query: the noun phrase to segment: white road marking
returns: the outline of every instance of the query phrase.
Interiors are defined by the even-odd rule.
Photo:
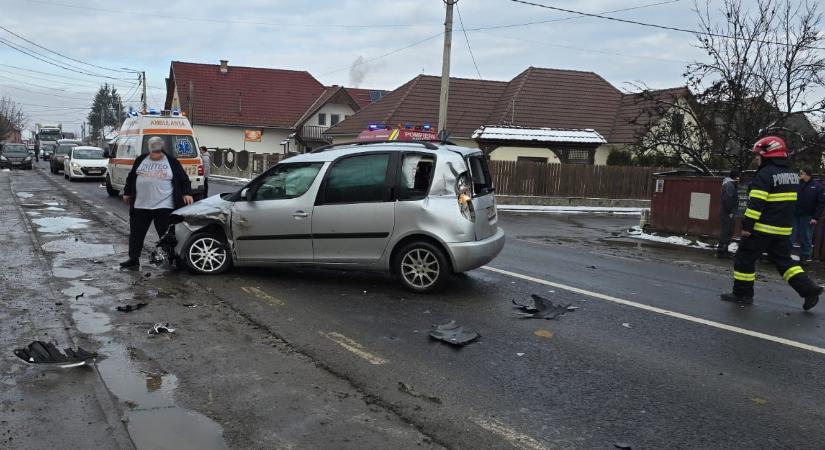
[[[525,450],[549,450],[543,445],[538,441],[524,434],[510,428],[499,421],[494,419],[474,418],[472,420],[476,425],[501,437],[517,448]]]
[[[656,307],[611,296],[526,275],[492,267],[484,266],[483,269],[493,272],[532,282],[607,301],[648,311],[716,328],[785,345],[825,355],[825,348],[820,347],[771,335],[697,317]]]
[[[389,361],[368,351],[359,343],[337,332],[319,332],[319,333],[345,349],[366,360],[371,364],[376,365],[381,365],[387,363]]]
[[[274,304],[278,306],[282,306],[285,304],[284,301],[273,296],[256,287],[249,287],[245,286],[240,289],[249,294],[255,296],[270,303]]]

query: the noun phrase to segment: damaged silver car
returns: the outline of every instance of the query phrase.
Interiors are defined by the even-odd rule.
[[[480,267],[496,257],[504,246],[504,234],[497,224],[496,204],[486,157],[480,150],[451,145],[425,142],[343,144],[290,158],[272,167],[236,193],[214,196],[175,211],[170,230],[161,243],[170,258],[196,274],[215,274],[224,272],[232,266],[307,265],[389,271],[407,288],[416,292],[428,292],[443,286],[451,275]]]

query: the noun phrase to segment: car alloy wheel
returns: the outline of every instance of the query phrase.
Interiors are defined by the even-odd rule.
[[[187,257],[190,264],[198,271],[204,273],[215,273],[223,269],[228,262],[228,257],[226,247],[219,241],[211,236],[202,236],[193,241],[189,247]]]
[[[438,258],[432,252],[427,249],[418,247],[411,250],[402,256],[401,263],[401,275],[407,283],[416,289],[426,290],[432,287],[438,280],[440,274],[441,268]]]

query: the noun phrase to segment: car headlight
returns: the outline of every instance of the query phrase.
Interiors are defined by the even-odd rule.
[[[0,160],[7,161],[7,158],[4,156],[0,155]]]
[[[31,161],[32,157],[31,159],[31,156],[27,156],[24,160],[25,161]]]
[[[73,169],[80,169],[81,167],[80,165],[74,162],[73,162],[70,164]]]

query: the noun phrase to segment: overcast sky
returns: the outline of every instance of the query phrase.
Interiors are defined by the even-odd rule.
[[[38,44],[76,59],[110,69],[127,68],[147,71],[150,106],[162,107],[170,60],[210,63],[226,58],[233,65],[307,70],[323,83],[392,90],[420,73],[440,75],[444,9],[442,0],[314,0],[308,1],[250,0],[219,1],[209,0],[145,0],[137,2],[94,0],[0,0],[0,25]],[[466,29],[544,21],[550,22],[493,29],[453,33],[452,76],[479,78],[466,45],[468,39],[483,79],[508,80],[529,66],[595,71],[622,90],[628,82],[641,81],[657,89],[681,85],[686,64],[703,55],[692,47],[693,35],[582,17],[502,0],[460,0],[457,7]],[[137,105],[133,74],[91,67],[47,53],[0,29],[0,38],[35,50],[89,73],[63,69],[23,54],[0,43],[0,95],[10,96],[23,105],[33,123],[62,121],[66,129],[79,131],[95,88],[108,79],[95,74],[125,79],[114,81],[124,98]],[[653,6],[610,14],[614,16],[685,28],[694,28],[693,0],[674,1],[659,5],[663,0],[535,0],[539,3],[597,13],[644,5]],[[456,13],[455,29],[462,29]],[[368,61],[353,69],[355,61]]]

